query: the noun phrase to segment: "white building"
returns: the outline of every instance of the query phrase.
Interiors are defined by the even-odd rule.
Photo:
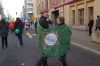
[[[32,19],[33,13],[33,0],[25,0],[25,7],[24,5],[25,9],[26,19],[29,19],[27,20]]]
[[[3,8],[1,0],[0,1],[0,15],[3,16],[4,16]]]

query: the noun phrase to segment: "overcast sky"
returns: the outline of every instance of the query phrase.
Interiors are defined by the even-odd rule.
[[[22,7],[24,3],[24,0],[1,0],[3,1],[3,5],[5,14],[7,14],[8,11],[9,13],[9,14],[15,18],[16,17],[16,13],[17,11],[17,15],[18,17],[21,12],[22,8]]]

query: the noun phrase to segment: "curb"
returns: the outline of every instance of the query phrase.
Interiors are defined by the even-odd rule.
[[[79,47],[87,50],[97,54],[100,55],[100,51],[98,51],[94,49],[84,46],[74,42],[71,42],[71,44]]]

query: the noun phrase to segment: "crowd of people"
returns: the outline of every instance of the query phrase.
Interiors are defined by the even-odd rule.
[[[18,39],[18,42],[21,48],[22,47],[24,46],[22,37],[23,31],[24,26],[26,30],[27,31],[29,27],[28,21],[26,19],[24,23],[22,22],[21,22],[20,18],[16,18],[15,22],[13,19],[10,23],[8,22],[6,22],[6,21],[3,17],[0,21],[0,35],[2,39],[2,48],[3,50],[8,47],[8,42],[7,37],[8,39],[8,33],[10,29],[11,31],[11,32],[15,34],[15,35]],[[43,29],[47,29],[50,28],[51,24],[52,26],[52,22],[49,18],[49,15],[47,10],[42,10],[40,14],[41,14],[41,16],[37,22],[36,21],[35,25],[36,32],[38,35],[37,26],[38,28],[37,23],[38,21],[40,25]],[[48,57],[45,57],[43,55],[37,63],[36,66],[40,66],[43,65],[44,66],[48,66],[47,61]],[[56,20],[57,24],[58,27],[63,26],[65,26],[64,19],[64,18],[59,16]],[[67,66],[66,59],[66,52],[64,55],[60,56],[59,60],[63,63],[63,66]],[[63,29],[62,27],[61,31]]]
[[[21,18],[16,18],[16,21],[12,20],[11,22],[7,22],[4,18],[1,18],[0,21],[0,34],[2,41],[2,48],[3,50],[8,47],[8,38],[7,40],[8,36],[8,33],[10,29],[11,31],[11,32],[15,33],[15,35],[18,39],[19,46],[21,46],[22,48],[23,44],[22,36],[24,25],[23,21],[22,23],[20,19]]]

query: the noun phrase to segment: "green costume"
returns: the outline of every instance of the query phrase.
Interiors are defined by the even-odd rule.
[[[38,36],[38,43],[42,53],[44,57],[60,57],[67,53],[69,49],[71,36],[72,33],[70,28],[68,26],[64,25],[53,27],[55,28],[44,29],[38,24],[37,28],[38,34],[37,32]]]

